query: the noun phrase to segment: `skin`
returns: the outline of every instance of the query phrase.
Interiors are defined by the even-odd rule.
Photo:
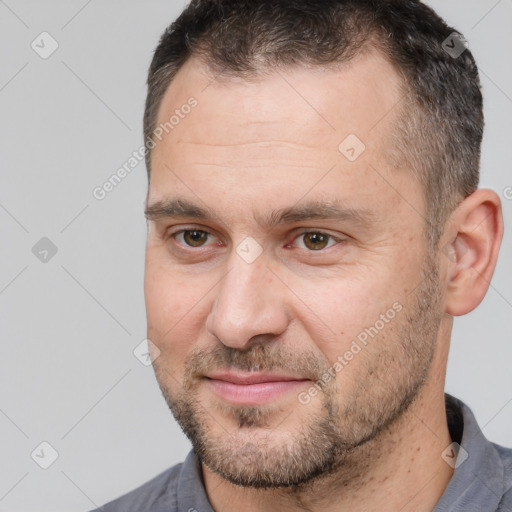
[[[499,199],[492,191],[480,190],[463,200],[448,221],[438,252],[429,256],[424,233],[426,211],[421,186],[407,169],[390,168],[385,158],[396,104],[401,95],[399,74],[378,52],[368,52],[336,70],[287,68],[247,82],[233,77],[216,77],[196,58],[189,60],[173,80],[160,107],[159,122],[164,122],[193,95],[199,103],[153,150],[151,177],[147,200],[148,231],[145,282],[148,334],[155,356],[154,367],[163,395],[200,456],[207,495],[215,511],[346,511],[428,511],[434,508],[453,473],[440,454],[451,443],[444,408],[444,381],[453,316],[470,312],[484,297],[496,260],[503,229]],[[204,374],[219,369],[236,371],[266,369],[304,379],[297,387],[262,405],[236,405],[218,395]],[[401,309],[339,372],[331,369],[361,332],[375,324],[396,303]],[[340,218],[306,215],[268,225],[271,212],[320,204],[337,205],[346,212]],[[350,134],[356,134],[367,149],[352,163],[337,148]],[[200,219],[189,211],[165,216],[169,200],[185,201],[210,213]],[[298,400],[329,367],[335,376],[305,404]],[[249,236],[262,252],[249,264],[236,249]],[[303,236],[305,230],[334,237],[324,238]]]

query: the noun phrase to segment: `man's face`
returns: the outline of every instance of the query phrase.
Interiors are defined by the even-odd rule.
[[[399,80],[389,63],[374,53],[358,59],[340,71],[296,69],[271,73],[261,80],[212,79],[197,60],[189,61],[170,85],[161,107],[158,122],[164,123],[193,96],[198,103],[154,148],[148,200],[149,214],[145,285],[149,340],[161,351],[154,362],[157,379],[170,408],[205,465],[233,482],[257,487],[295,485],[337,468],[354,449],[373,438],[401,414],[418,393],[430,367],[440,317],[437,266],[428,259],[424,235],[425,211],[422,189],[407,169],[390,169],[387,161],[395,106],[400,99]]]

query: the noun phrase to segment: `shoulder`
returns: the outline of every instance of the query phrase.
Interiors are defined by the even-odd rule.
[[[498,508],[498,512],[504,511],[503,512],[512,510],[512,449],[508,448],[492,443],[494,448],[498,453],[503,465],[503,495]]]
[[[163,472],[144,484],[132,491],[110,502],[93,512],[139,512],[142,510],[149,512],[173,512],[177,511],[176,498],[177,485],[183,464],[179,463]]]

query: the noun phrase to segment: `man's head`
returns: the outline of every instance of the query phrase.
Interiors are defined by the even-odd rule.
[[[145,125],[147,138],[174,115],[180,118],[155,144],[147,163],[150,176],[146,213],[149,220],[145,284],[149,339],[159,355],[154,362],[157,379],[168,404],[206,466],[234,483],[256,487],[298,486],[353,463],[371,464],[360,449],[384,435],[415,401],[441,397],[452,315],[470,311],[483,297],[495,263],[500,234],[499,201],[491,192],[476,191],[482,126],[481,101],[476,70],[468,51],[454,59],[441,46],[452,31],[427,8],[416,2],[253,2],[194,2],[162,38],[151,67]]]

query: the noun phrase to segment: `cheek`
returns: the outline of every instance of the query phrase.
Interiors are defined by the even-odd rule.
[[[301,322],[309,337],[331,362],[349,350],[352,342],[368,329],[374,326],[379,322],[377,327],[381,327],[381,317],[391,310],[392,315],[388,317],[383,329],[388,330],[390,323],[389,318],[395,315],[393,304],[397,302],[402,303],[398,298],[404,295],[391,282],[385,280],[381,277],[364,280],[329,280],[321,284],[317,281],[313,287],[312,282],[304,282],[301,288],[294,287],[298,297],[303,300],[296,306],[301,308],[301,312],[296,312],[301,318]]]
[[[161,266],[148,263],[146,267],[145,282],[145,295],[148,332],[148,338],[155,343],[163,354],[172,352],[173,356],[190,351],[194,346],[205,323],[209,302],[208,291],[212,286],[203,279],[192,276],[184,276],[176,272],[172,272]]]

